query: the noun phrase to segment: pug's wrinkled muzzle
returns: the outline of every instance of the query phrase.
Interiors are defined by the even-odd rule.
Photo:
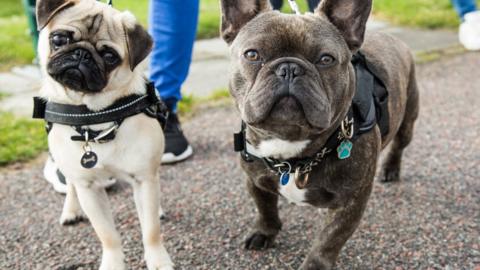
[[[48,63],[47,70],[50,76],[51,76],[61,84],[75,91],[91,93],[100,92],[107,84],[107,79],[103,70],[95,60],[90,51],[82,48],[78,48],[59,55],[55,57]]]

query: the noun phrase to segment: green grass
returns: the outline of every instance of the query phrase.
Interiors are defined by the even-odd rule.
[[[31,63],[34,57],[34,53],[31,42],[31,39],[28,33],[28,28],[25,16],[20,16],[16,15],[8,18],[0,17],[0,70],[6,70],[15,65],[19,65]]]
[[[178,104],[178,110],[179,114],[183,117],[188,117],[195,113],[200,107],[208,107],[214,104],[222,104],[230,101],[230,95],[228,89],[219,89],[212,92],[213,93],[206,97],[197,97],[190,95],[184,96],[182,100]]]
[[[46,133],[45,132],[43,122],[22,118],[18,118],[9,113],[0,112],[0,167],[15,162],[28,160],[38,156],[38,154],[47,149]]]
[[[0,17],[8,17],[18,15],[23,15],[24,13],[23,7],[21,1],[22,0],[2,0],[2,2],[0,10]]]
[[[453,28],[458,26],[459,20],[450,0],[403,0],[399,1],[389,0],[374,0],[373,2],[374,8],[373,9],[374,13],[377,18],[386,20],[395,24],[407,26],[427,28],[433,29],[438,28]],[[479,0],[476,2],[480,4]]]
[[[0,101],[5,98],[9,96],[9,94],[4,92],[1,92],[0,90]]]

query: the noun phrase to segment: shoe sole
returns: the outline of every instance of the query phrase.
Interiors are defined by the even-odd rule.
[[[67,188],[66,184],[61,183],[58,177],[57,171],[58,172],[60,172],[51,158],[47,159],[43,172],[45,180],[48,182],[52,185],[54,190],[59,193],[64,194],[68,193],[67,192]],[[115,178],[110,178],[110,179],[103,181],[99,183],[101,187],[106,188],[108,188],[114,185],[117,181]]]
[[[66,194],[66,185],[60,182],[57,175],[57,170],[58,170],[53,161],[49,158],[47,160],[43,171],[44,177],[53,187],[53,189],[57,192],[62,194]]]
[[[162,157],[162,164],[170,164],[178,162],[185,160],[191,156],[192,156],[193,152],[193,150],[191,146],[189,145],[185,151],[179,155],[178,156],[173,154],[174,153],[165,153]]]

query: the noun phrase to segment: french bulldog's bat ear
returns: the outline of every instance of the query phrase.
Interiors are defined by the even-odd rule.
[[[239,32],[242,27],[252,19],[262,12],[267,11],[272,9],[270,5],[269,0],[221,0],[221,9],[222,13],[221,22],[221,35],[224,40],[229,44],[233,41]]]
[[[78,0],[38,0],[36,3],[36,13],[37,27],[39,31],[43,29],[51,20],[57,13],[65,9],[74,5]]]
[[[129,59],[130,69],[133,71],[137,65],[141,62],[148,56],[152,49],[153,41],[151,37],[145,29],[139,24],[135,24],[133,28],[124,29],[127,36],[126,40]]]
[[[323,13],[327,17],[332,24],[336,26],[343,36],[348,46],[352,52],[356,52],[361,46],[363,44],[366,27],[366,23],[369,17],[372,7],[372,0],[322,0],[319,6],[316,10],[315,13],[322,15]]]

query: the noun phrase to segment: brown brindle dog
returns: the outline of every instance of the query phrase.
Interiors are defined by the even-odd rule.
[[[230,45],[232,66],[230,90],[245,126],[246,151],[257,158],[250,162],[242,160],[241,164],[248,176],[248,189],[258,208],[258,217],[253,233],[246,241],[246,249],[261,249],[270,247],[282,226],[278,213],[278,196],[282,195],[292,202],[328,209],[328,215],[324,220],[320,232],[300,269],[331,269],[342,247],[358,226],[370,195],[380,151],[391,143],[391,147],[383,166],[382,181],[399,181],[402,151],[411,141],[414,123],[419,111],[418,93],[415,76],[414,60],[406,45],[397,39],[381,33],[365,33],[367,19],[371,11],[371,0],[323,0],[315,12],[302,15],[288,15],[272,10],[267,0],[221,0],[222,20],[221,31],[223,39]],[[355,69],[351,62],[352,56],[361,49],[372,70],[388,89],[388,132],[382,136],[378,125],[354,140],[347,155],[341,157],[333,148],[333,153],[327,154],[309,170],[294,168],[285,168],[285,161],[318,157],[331,137],[335,135],[348,115],[356,89]],[[264,158],[279,161],[279,173],[262,162]]]

